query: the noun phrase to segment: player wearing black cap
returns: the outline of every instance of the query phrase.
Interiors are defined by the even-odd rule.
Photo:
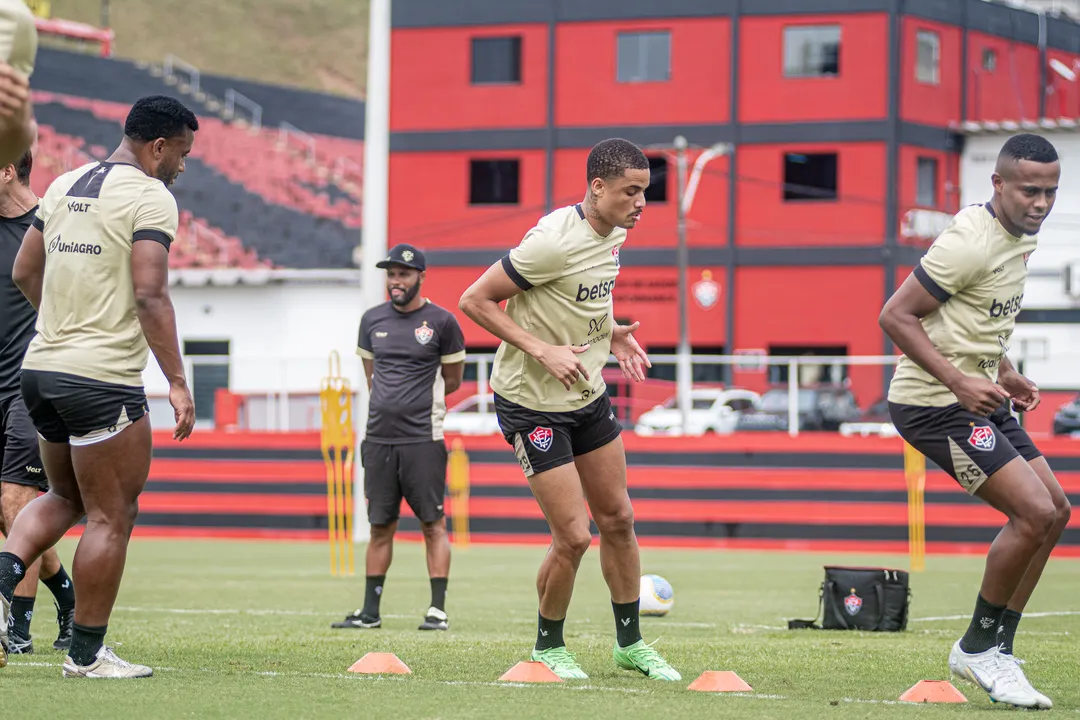
[[[445,397],[461,387],[465,356],[464,336],[454,315],[419,294],[427,272],[424,254],[412,245],[398,244],[375,266],[386,270],[389,301],[364,312],[360,326],[357,353],[362,358],[370,395],[366,434],[360,448],[365,477],[365,494],[371,533],[366,555],[366,590],[364,607],[331,626],[337,628],[377,628],[381,626],[380,605],[386,573],[390,565],[402,497],[422,524],[431,586],[431,602],[420,630],[448,630],[445,599],[450,561],[450,548],[443,507],[446,488],[447,453],[442,426],[446,410]]]

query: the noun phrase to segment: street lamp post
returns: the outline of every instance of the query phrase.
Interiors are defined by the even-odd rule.
[[[679,340],[677,348],[676,373],[676,390],[681,419],[681,433],[685,435],[688,431],[691,406],[692,378],[692,368],[688,310],[688,294],[689,254],[686,233],[686,217],[692,205],[704,166],[713,159],[730,153],[734,147],[726,143],[718,143],[709,148],[698,157],[688,178],[686,151],[689,143],[684,136],[680,135],[675,138],[677,177],[677,261],[678,283]]]
[[[679,340],[677,348],[676,373],[676,383],[677,399],[681,417],[681,434],[687,434],[689,427],[692,385],[692,369],[687,297],[688,293],[687,275],[689,266],[688,249],[686,238],[686,216],[688,208],[685,202],[686,192],[686,151],[688,144],[685,136],[679,135],[674,140],[677,156],[677,249]]]

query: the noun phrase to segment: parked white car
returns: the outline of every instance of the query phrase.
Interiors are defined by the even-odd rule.
[[[501,433],[494,407],[494,395],[489,393],[472,395],[448,410],[445,416],[443,426],[444,432],[468,435],[484,435],[497,434]]]
[[[640,416],[635,427],[635,432],[640,435],[654,436],[663,435],[684,435],[699,436],[707,433],[728,434],[734,432],[738,419],[742,412],[757,408],[760,402],[760,395],[752,391],[738,388],[726,389],[699,388],[691,391],[691,409],[689,415],[689,427],[687,432],[682,432],[682,417],[677,396],[673,396]]]

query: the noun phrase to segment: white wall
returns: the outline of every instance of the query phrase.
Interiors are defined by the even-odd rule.
[[[1080,133],[1072,131],[1044,131],[1039,133],[1055,145],[1061,159],[1062,174],[1055,206],[1040,232],[1038,249],[1029,258],[1029,274],[1023,304],[1024,310],[1080,308],[1080,297],[1070,297],[1065,290],[1065,272],[1070,265],[1080,267]],[[1080,326],[1073,324],[1044,324],[1022,323],[1017,325],[1010,355],[1016,360],[1026,341],[1028,354],[1026,370],[1042,387],[1068,389],[1080,388]],[[993,191],[990,179],[998,153],[1009,135],[1003,134],[969,136],[966,140],[960,171],[962,205],[984,202],[991,198]]]
[[[228,340],[230,344],[230,390],[241,393],[318,393],[321,379],[328,374],[328,359],[332,350],[337,350],[341,359],[341,373],[355,388],[361,376],[361,364],[355,352],[360,317],[361,294],[357,284],[319,284],[290,282],[256,286],[237,285],[189,287],[174,285],[170,290],[177,317],[177,324],[182,350],[184,340]],[[148,394],[167,394],[168,386],[152,354],[144,375]],[[191,358],[187,358],[190,379]]]

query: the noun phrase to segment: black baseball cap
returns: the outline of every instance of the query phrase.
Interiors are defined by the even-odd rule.
[[[386,258],[376,263],[376,268],[385,269],[392,265],[397,265],[406,267],[421,271],[426,271],[426,262],[424,254],[417,248],[408,244],[399,244],[390,249]]]

